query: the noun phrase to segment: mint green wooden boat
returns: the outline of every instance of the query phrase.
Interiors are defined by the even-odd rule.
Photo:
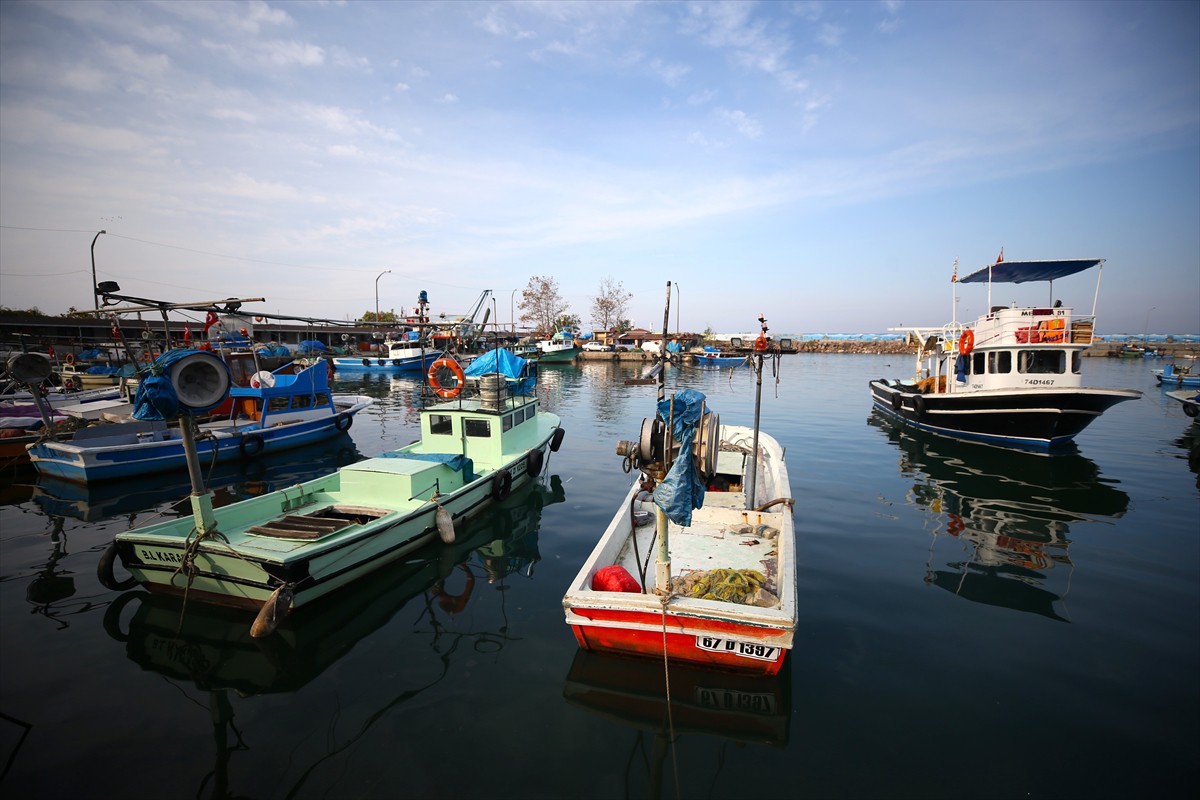
[[[540,473],[548,451],[557,450],[564,434],[558,416],[541,410],[529,377],[494,373],[472,376],[468,375],[455,389],[442,389],[420,412],[421,438],[403,448],[341,468],[336,473],[214,510],[205,495],[192,497],[196,515],[120,533],[100,560],[99,577],[108,588],[125,589],[139,582],[152,591],[181,595],[192,601],[261,610],[255,628],[265,615],[276,619],[343,587],[428,543],[441,532],[444,540],[453,538],[450,522],[474,515],[491,502],[505,500],[513,486]],[[121,583],[113,577],[117,559],[133,577]],[[525,364],[504,351],[494,351]]]

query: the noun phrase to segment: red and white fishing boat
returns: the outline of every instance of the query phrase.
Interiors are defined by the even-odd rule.
[[[617,444],[627,472],[640,471],[640,477],[619,504],[617,512],[563,597],[565,616],[581,648],[683,662],[763,675],[777,675],[792,644],[797,620],[794,537],[791,493],[783,450],[776,440],[758,430],[757,400],[754,427],[721,425],[718,415],[705,408],[704,395],[688,388],[665,398],[660,375],[658,415],[643,422],[639,441]],[[760,395],[763,358],[773,357],[764,321],[754,357]]]

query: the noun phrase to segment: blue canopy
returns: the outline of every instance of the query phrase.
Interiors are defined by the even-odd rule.
[[[520,357],[503,348],[498,348],[478,356],[468,364],[464,371],[465,376],[472,377],[478,377],[499,372],[512,379],[517,379],[521,377],[527,363],[526,359]]]
[[[981,269],[961,279],[960,283],[986,282],[1001,283],[1021,283],[1033,281],[1050,281],[1077,273],[1103,263],[1105,259],[1070,259],[1068,260],[1033,261],[1012,261],[1000,262]]]

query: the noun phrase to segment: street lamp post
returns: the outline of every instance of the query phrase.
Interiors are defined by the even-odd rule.
[[[680,300],[679,284],[675,281],[674,285],[676,292],[677,299],[676,306],[676,337],[679,338],[680,334],[680,325],[679,318],[681,301]]]
[[[375,320],[376,324],[380,322],[379,304],[378,286],[379,280],[383,275],[391,272],[390,268],[380,273],[375,280],[375,311],[376,315]]]
[[[510,324],[512,327],[514,337],[516,332],[515,321],[515,314],[514,307],[515,293],[520,289],[513,289],[510,295]]]
[[[1157,307],[1152,307],[1147,311],[1146,322],[1144,327],[1143,338],[1143,345],[1144,347],[1148,336],[1149,319],[1152,313]]]
[[[100,316],[100,309],[98,293],[98,285],[96,276],[96,272],[94,252],[95,245],[100,235],[106,234],[106,230],[100,230],[95,236],[91,244],[91,262],[93,282],[93,293],[94,307],[97,318]]]

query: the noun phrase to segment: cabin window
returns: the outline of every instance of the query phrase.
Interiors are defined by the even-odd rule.
[[[503,416],[502,421],[502,431],[509,431],[513,427],[514,421],[514,416],[520,415],[520,411],[515,414],[508,414]]]
[[[1061,374],[1065,372],[1065,352],[1061,351],[1041,350],[1021,350],[1018,354],[1018,372],[1025,374]]]
[[[452,434],[452,417],[448,415],[438,414],[429,414],[430,434],[442,434],[447,435]]]
[[[973,375],[982,375],[985,371],[985,354],[981,352],[975,352],[972,357],[972,366],[971,370]]]
[[[988,372],[994,374],[1006,374],[1012,372],[1012,360],[1010,351],[988,352]]]
[[[1071,355],[1071,370],[1073,374],[1081,374],[1081,351],[1073,351]]]
[[[471,419],[469,418],[464,420],[464,432],[467,437],[484,438],[490,437],[490,421],[485,419]]]
[[[312,397],[308,395],[298,395],[293,397],[292,404],[292,409],[299,409],[310,408],[312,405]]]
[[[270,412],[287,411],[289,404],[289,398],[285,396],[270,397],[268,401],[267,410]]]
[[[329,395],[326,393],[316,393],[314,406],[321,407],[328,406],[330,403]]]

